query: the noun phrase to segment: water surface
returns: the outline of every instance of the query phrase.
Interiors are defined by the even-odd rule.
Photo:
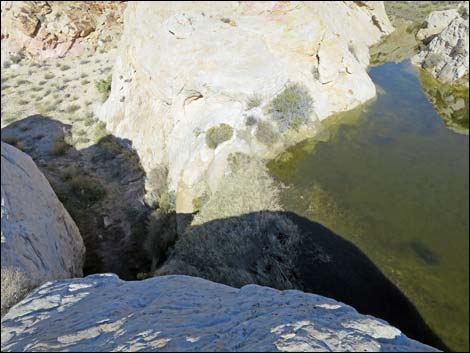
[[[468,349],[469,241],[469,134],[458,133],[447,127],[436,109],[423,91],[418,73],[408,61],[398,63],[387,63],[370,69],[370,75],[378,87],[378,99],[351,112],[341,114],[326,121],[324,131],[314,138],[303,142],[286,151],[270,164],[271,172],[286,184],[282,197],[286,209],[321,223],[355,244],[394,282],[413,303],[430,326],[452,349]],[[468,93],[467,89],[464,114],[468,125]]]

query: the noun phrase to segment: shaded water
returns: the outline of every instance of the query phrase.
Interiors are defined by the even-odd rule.
[[[423,91],[417,71],[406,61],[401,63],[387,63],[370,69],[370,75],[378,87],[379,94],[376,100],[351,112],[341,114],[326,120],[324,131],[313,139],[307,140],[286,151],[269,164],[271,172],[288,186],[281,195],[285,209],[319,222],[356,244],[403,292],[413,303],[426,321],[451,349],[468,349],[469,285],[469,135],[457,133],[447,127]],[[466,95],[466,118],[468,127],[468,89]]]

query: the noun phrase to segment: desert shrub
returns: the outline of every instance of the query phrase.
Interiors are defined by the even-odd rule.
[[[90,83],[90,81],[85,79],[81,81],[82,86],[83,85],[86,85]]]
[[[60,67],[61,71],[66,71],[70,69],[71,69],[71,67],[67,65],[63,65]]]
[[[52,73],[47,73],[44,75],[44,79],[48,80],[53,78],[56,76]]]
[[[106,99],[107,99],[111,91],[112,77],[112,75],[110,75],[106,78],[101,80],[97,80],[95,83],[95,86],[98,91],[98,92],[102,93],[104,101]]]
[[[33,90],[31,91],[38,92],[44,89],[44,87],[40,86],[35,86],[30,89]]]
[[[266,121],[260,121],[257,126],[255,136],[258,141],[262,143],[267,145],[271,145],[277,142],[279,137],[279,135],[275,130],[272,124]]]
[[[158,204],[158,208],[164,212],[168,213],[173,212],[176,210],[176,195],[174,191],[167,191],[162,194],[159,200]]]
[[[81,174],[75,175],[71,177],[68,183],[75,198],[76,198],[84,205],[88,206],[97,202],[104,198],[106,192],[104,188],[98,181],[91,177],[82,173]]]
[[[306,87],[299,84],[291,83],[284,88],[282,92],[275,97],[271,102],[268,108],[268,112],[274,120],[278,122],[281,131],[284,131],[289,128],[297,129],[302,125],[308,122],[310,116],[313,110],[313,101]]]
[[[192,205],[194,210],[198,211],[209,201],[210,197],[210,196],[209,192],[205,191],[200,196],[193,199],[192,201]]]
[[[10,67],[11,66],[11,62],[7,61],[5,61],[3,65],[3,66],[5,69]]]
[[[94,114],[90,112],[90,113],[87,114],[84,122],[85,126],[90,126],[96,123],[97,121],[97,120],[94,115]]]
[[[31,82],[27,80],[23,79],[19,79],[19,81],[18,79],[16,83],[18,87],[19,86],[26,84],[31,84]]]
[[[206,142],[210,149],[215,149],[220,144],[226,141],[231,139],[233,135],[233,128],[229,125],[224,123],[211,127],[206,133]]]
[[[258,212],[241,216],[215,220],[198,226],[190,226],[176,243],[170,257],[156,273],[157,275],[180,274],[201,277],[216,282],[236,287],[254,283],[261,285],[282,289],[294,288],[295,284],[294,265],[293,260],[298,252],[298,246],[300,238],[300,232],[297,226],[286,216],[280,213]]]
[[[75,104],[71,104],[73,105],[69,105],[65,110],[66,113],[73,113],[80,109],[80,106]]]
[[[258,107],[262,104],[262,98],[260,95],[256,94],[255,94],[248,98],[246,105],[248,110]]]
[[[25,274],[17,269],[13,268],[7,268],[1,267],[1,316],[3,317],[8,311],[11,307],[23,299],[32,288]]]
[[[257,123],[257,119],[253,116],[251,115],[247,117],[245,122],[246,126],[252,126],[256,124]]]
[[[53,145],[51,151],[52,154],[56,156],[62,156],[66,154],[71,146],[70,144],[66,142],[66,138],[65,134],[62,134],[56,138],[56,140]]]
[[[105,123],[100,121],[96,125],[93,138],[94,143],[99,143],[101,139],[102,139],[108,135],[108,132],[106,128],[106,124]]]
[[[14,64],[18,64],[24,57],[22,53],[17,54],[19,55],[14,55],[10,56],[10,61]]]
[[[235,154],[231,154],[228,162],[229,174],[224,176],[221,180],[216,190],[194,218],[193,224],[202,224],[217,219],[230,217],[263,210],[281,210],[279,199],[279,190],[275,182],[269,174],[263,162],[240,153]]]
[[[147,189],[146,201],[149,206],[155,208],[158,206],[161,196],[168,191],[167,184],[168,170],[165,166],[157,165],[156,167],[152,168],[146,176],[145,185],[146,191]]]
[[[245,121],[245,125],[247,126],[251,126],[256,125],[256,123],[259,121],[252,115],[251,115],[247,117]]]
[[[21,99],[23,100],[19,100],[18,103],[20,105],[25,105],[29,104],[29,101],[27,100]]]

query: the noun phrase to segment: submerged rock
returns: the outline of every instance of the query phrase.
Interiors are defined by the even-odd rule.
[[[164,276],[137,282],[124,282],[111,273],[46,283],[13,308],[2,320],[1,351],[139,351],[307,351],[438,351],[433,348],[408,338],[399,331],[382,320],[360,314],[351,307],[326,297],[295,291],[280,291],[252,284],[238,289],[189,276]]]
[[[215,192],[226,170],[227,156],[235,152],[264,157],[271,155],[302,138],[302,129],[310,123],[323,119],[333,113],[350,109],[375,96],[375,86],[366,71],[369,62],[368,47],[393,30],[381,2],[174,2],[170,3],[142,2],[129,3],[124,15],[124,31],[113,75],[111,94],[107,101],[96,113],[116,136],[132,140],[147,172],[156,168],[167,169],[169,190],[177,193],[176,207],[179,213],[194,212],[193,201],[208,191],[198,186],[210,179],[210,192]],[[234,133],[216,145],[209,141],[207,132],[223,124],[229,125]],[[289,135],[282,128],[287,122],[276,119],[281,115],[300,119],[288,123],[294,127]]]
[[[463,2],[457,10],[457,14],[442,31],[436,35],[423,50],[412,58],[412,62],[429,71],[434,77],[443,82],[448,83],[462,83],[468,86],[469,62],[469,2]],[[438,22],[437,17],[445,17],[443,22],[447,21],[449,16],[441,13],[431,13],[429,21]],[[422,35],[426,37],[427,33]],[[438,31],[439,26],[436,27]]]
[[[1,259],[2,281],[2,315],[29,290],[42,284],[47,281],[82,275],[82,267],[84,259],[85,249],[80,233],[74,222],[57,197],[46,179],[29,156],[15,148],[2,142],[1,147]]]

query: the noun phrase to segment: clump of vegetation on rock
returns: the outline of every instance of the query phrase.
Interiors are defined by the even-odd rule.
[[[65,135],[60,135],[56,140],[53,145],[52,148],[51,153],[56,156],[61,156],[65,155],[71,146],[70,144],[65,141],[66,140]]]
[[[282,92],[275,97],[271,102],[268,108],[268,112],[279,125],[281,132],[291,128],[293,129],[297,129],[302,125],[308,122],[313,110],[313,100],[308,91],[307,88],[299,84],[291,83],[284,88]]]
[[[279,138],[279,135],[275,130],[272,124],[266,121],[260,121],[257,126],[255,136],[258,141],[262,143],[267,145],[271,145],[277,142]]]
[[[110,75],[106,78],[101,80],[98,80],[95,82],[95,86],[99,93],[100,92],[103,96],[103,100],[106,100],[108,97],[111,91],[112,76]]]
[[[260,95],[256,94],[255,94],[247,99],[247,109],[249,110],[258,107],[262,104],[262,98]]]
[[[5,268],[1,267],[1,315],[2,317],[8,312],[9,308],[24,298],[31,288],[25,274],[17,269],[13,268]]]
[[[206,132],[206,142],[209,148],[216,149],[218,145],[226,141],[231,139],[233,135],[233,128],[227,124],[223,123],[212,127]]]

